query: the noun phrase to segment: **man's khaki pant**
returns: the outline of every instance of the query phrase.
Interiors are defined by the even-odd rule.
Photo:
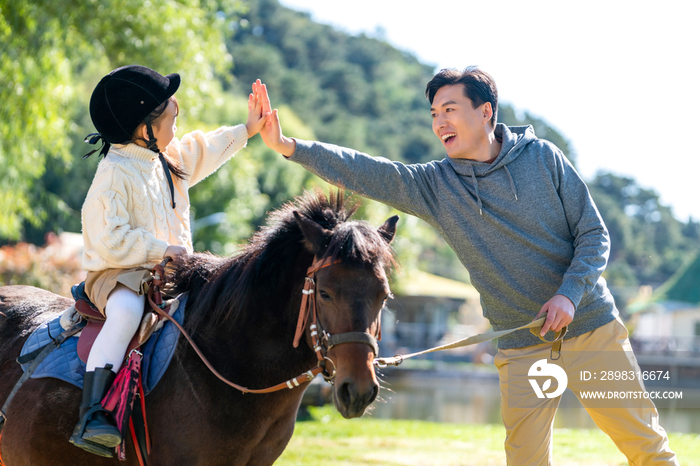
[[[555,381],[548,388],[541,377],[533,377],[537,368],[530,370],[534,363],[546,358],[546,365],[555,364],[564,369],[568,377],[568,386],[579,399],[596,424],[610,437],[632,465],[678,465],[675,454],[669,447],[667,434],[658,422],[658,413],[653,402],[647,398],[616,400],[582,398],[581,391],[605,391],[644,392],[644,386],[638,375],[639,367],[632,351],[625,326],[619,318],[595,330],[564,341],[560,353],[553,353],[551,344],[542,344],[524,348],[499,350],[494,360],[499,372],[502,417],[506,430],[505,448],[508,466],[552,465],[552,442],[553,422],[561,397],[547,398],[546,392],[555,392]],[[545,398],[538,398],[530,380],[537,380]],[[620,374],[628,380],[621,380]]]

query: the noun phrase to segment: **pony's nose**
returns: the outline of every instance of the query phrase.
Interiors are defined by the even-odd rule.
[[[365,410],[377,397],[379,390],[379,384],[373,383],[364,390],[360,390],[355,382],[351,379],[346,379],[336,387],[336,396],[339,403],[339,411],[347,418],[352,418],[361,416]]]

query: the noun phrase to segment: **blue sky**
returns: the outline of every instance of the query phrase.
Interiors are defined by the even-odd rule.
[[[476,64],[496,78],[500,100],[545,119],[571,141],[576,152],[578,168],[584,178],[590,180],[599,169],[634,178],[642,187],[654,189],[680,220],[700,220],[700,146],[696,141],[700,120],[700,28],[696,25],[700,14],[700,2],[680,1],[597,1],[581,2],[543,1],[484,1],[444,0],[437,2],[406,0],[280,0],[283,5],[310,13],[313,19],[352,34],[363,32],[384,39],[399,49],[413,53],[423,63],[440,68],[461,68]]]

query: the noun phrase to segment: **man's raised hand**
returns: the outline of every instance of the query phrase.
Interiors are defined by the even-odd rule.
[[[294,139],[288,138],[283,135],[277,109],[271,110],[271,105],[266,85],[260,84],[260,90],[262,101],[262,113],[272,112],[269,118],[268,118],[260,132],[262,138],[265,144],[270,148],[282,154],[287,157],[291,156],[294,152],[296,147],[296,143]]]

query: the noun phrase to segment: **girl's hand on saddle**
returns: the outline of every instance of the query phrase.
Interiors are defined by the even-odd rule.
[[[262,91],[265,87],[258,78],[258,80],[252,84],[253,93],[249,95],[248,104],[248,118],[245,125],[248,133],[248,138],[252,137],[256,134],[260,132],[264,125],[270,115],[270,110],[266,111],[263,107],[263,96]]]
[[[277,109],[271,111],[271,106],[269,97],[266,86],[264,84],[260,87],[262,99],[262,110],[265,114],[269,113],[270,115],[260,132],[262,138],[265,144],[270,148],[280,153],[286,157],[290,156],[294,153],[296,146],[296,141],[283,135],[280,123]]]
[[[187,254],[187,251],[185,247],[177,245],[168,245],[165,252],[163,257],[169,257],[174,260],[174,258],[175,260],[178,256]]]

